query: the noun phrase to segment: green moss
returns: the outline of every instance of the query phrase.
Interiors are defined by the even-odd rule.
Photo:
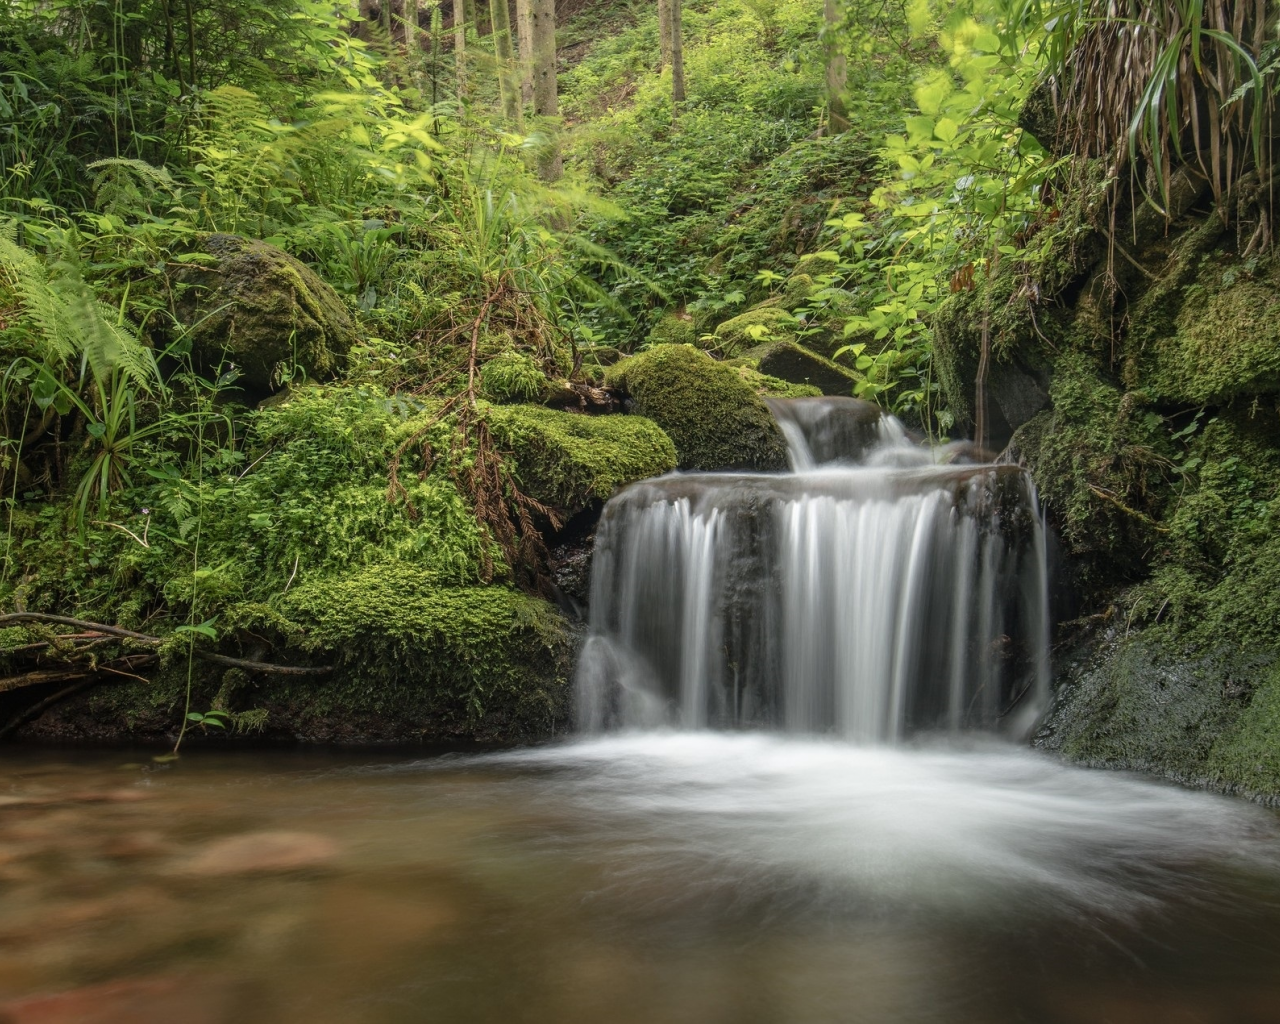
[[[272,659],[280,663],[333,666],[327,677],[268,675],[234,682],[218,667],[197,660],[192,684],[193,706],[202,710],[219,704],[234,713],[254,712],[269,736],[317,741],[393,741],[506,743],[544,738],[567,727],[574,638],[563,618],[548,603],[503,587],[437,587],[426,581],[413,565],[394,564],[305,581],[271,606],[243,605],[231,608],[225,620],[274,645]],[[64,705],[42,719],[36,734],[48,738],[158,739],[174,731],[184,706],[187,677],[185,658],[162,665],[150,682],[102,687]]]
[[[720,324],[714,332],[714,346],[719,353],[726,357],[737,357],[766,340],[794,337],[801,325],[791,313],[777,305],[763,305],[754,308]]]
[[[1138,579],[1160,540],[1159,518],[1173,491],[1166,474],[1173,454],[1161,418],[1145,409],[1140,395],[1122,393],[1088,356],[1073,353],[1060,359],[1051,389],[1052,411],[1042,412],[1016,431],[1010,447],[1029,465],[1046,508],[1081,571],[1086,589],[1101,589],[1116,581]]]
[[[571,515],[595,501],[608,499],[618,487],[642,478],[668,472],[676,467],[676,452],[671,440],[655,423],[640,416],[590,416],[531,406],[511,406],[490,411],[492,430],[502,446],[514,454],[521,484],[533,498]]]
[[[778,470],[787,468],[786,442],[759,395],[732,367],[719,363],[692,347],[667,345],[628,358],[610,369],[607,381],[627,394],[633,403],[633,411],[656,422],[674,442],[680,468],[694,470],[741,469]]]
[[[697,333],[692,318],[685,315],[672,313],[663,316],[650,332],[649,339],[650,344],[695,344],[697,340]]]
[[[1280,492],[1280,428],[1270,413],[1224,412],[1207,423],[1188,446],[1181,492],[1167,519],[1152,578],[1135,593],[1132,615],[1139,621],[1160,615],[1191,641],[1202,646],[1229,641],[1248,647],[1276,645],[1280,611]]]
[[[733,361],[739,377],[761,397],[793,398],[810,397],[820,397],[823,393],[819,388],[806,384],[795,384],[783,379],[763,374],[749,364]]]
[[[777,341],[755,347],[744,353],[742,358],[761,373],[795,384],[815,388],[819,394],[847,396],[852,394],[861,376],[793,342]]]
[[[1123,640],[1112,639],[1096,647],[1092,659],[1067,673],[1057,702],[1038,739],[1039,744],[1061,751],[1068,759],[1093,766],[1144,770],[1189,783],[1210,784],[1227,763],[1226,751],[1244,749],[1260,741],[1257,727],[1268,721],[1273,658],[1222,645],[1206,651],[1187,648],[1170,628],[1157,627]],[[1250,697],[1257,691],[1265,696],[1252,716]],[[1238,733],[1245,723],[1251,723],[1247,734]],[[1240,736],[1240,749],[1228,738]]]
[[[566,722],[572,643],[562,617],[544,601],[501,587],[434,587],[408,566],[394,565],[305,582],[280,601],[281,611],[304,630],[303,651],[337,667],[332,681],[306,687],[312,698],[310,706],[299,710],[300,716],[357,710],[385,717],[407,718],[438,732],[481,737],[545,735]]]
[[[506,352],[497,355],[485,362],[481,369],[481,382],[485,396],[495,402],[524,402],[536,400],[544,394],[548,383],[546,375],[529,355],[517,352]]]
[[[1159,398],[1193,404],[1217,404],[1236,397],[1280,393],[1280,261],[1274,261],[1253,276],[1217,256],[1206,261],[1194,283],[1183,288],[1171,336],[1153,339],[1139,358],[1142,386]]]
[[[1270,802],[1280,801],[1280,662],[1277,662],[1253,693],[1248,705],[1239,715],[1234,728],[1217,740],[1208,756],[1207,769],[1210,780],[1219,787],[1248,795],[1264,797]]]
[[[190,327],[194,353],[199,363],[212,367],[225,360],[234,363],[242,374],[240,386],[254,393],[272,391],[298,367],[312,380],[328,378],[345,366],[348,351],[358,339],[350,316],[338,294],[302,263],[270,244],[217,233],[203,239],[201,250],[213,260],[208,264],[191,264],[178,273],[178,280],[186,289],[179,308]]]

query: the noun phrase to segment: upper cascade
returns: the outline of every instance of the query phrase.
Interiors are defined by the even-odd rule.
[[[578,720],[585,732],[619,727],[772,728],[805,733],[832,733],[858,742],[891,742],[920,731],[982,730],[1024,734],[1037,716],[1048,688],[1048,608],[1044,534],[1032,481],[1021,468],[973,462],[973,446],[915,444],[898,420],[852,398],[805,398],[769,402],[788,442],[792,474],[677,473],[631,485],[608,502],[597,533],[592,580],[590,634],[578,668]]]

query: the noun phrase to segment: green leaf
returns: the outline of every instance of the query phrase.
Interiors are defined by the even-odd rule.
[[[957,124],[949,118],[945,117],[938,121],[934,128],[934,134],[944,142],[949,143],[955,139],[959,130]]]

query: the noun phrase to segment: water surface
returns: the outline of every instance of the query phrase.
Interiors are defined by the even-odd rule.
[[[0,762],[0,1022],[93,1020],[97,1021],[374,1022],[896,1022],[1226,1022],[1280,1021],[1280,824],[1272,811],[1117,774],[1082,771],[1012,746],[876,748],[761,734],[629,733],[514,753],[433,758],[193,752],[168,768],[115,755],[11,751]]]

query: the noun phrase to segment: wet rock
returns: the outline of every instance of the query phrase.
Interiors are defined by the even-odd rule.
[[[238,835],[215,841],[176,867],[172,874],[182,877],[211,878],[315,870],[330,866],[340,853],[338,844],[328,837],[314,833],[265,831]]]
[[[851,396],[861,376],[793,342],[777,341],[751,349],[743,355],[761,373],[795,384],[814,386],[827,396]]]

